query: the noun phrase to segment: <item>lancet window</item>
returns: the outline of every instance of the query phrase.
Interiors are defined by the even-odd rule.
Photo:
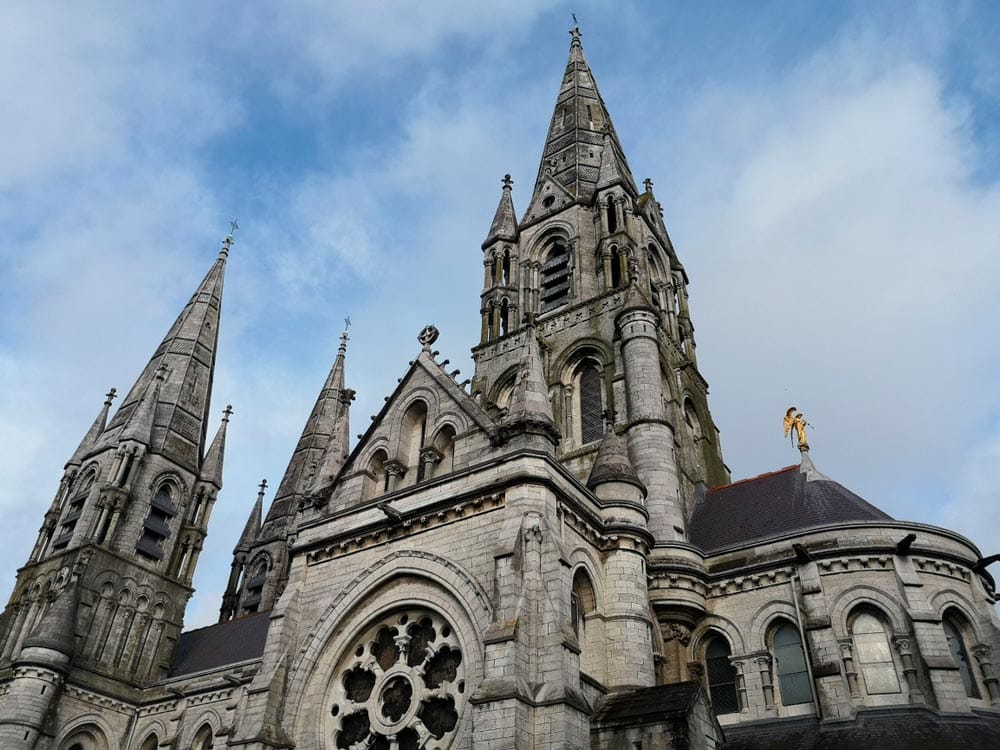
[[[866,691],[870,694],[900,693],[900,686],[888,636],[883,622],[871,612],[863,611],[853,618],[850,629],[853,637],[855,657],[863,675]]]
[[[811,702],[812,698],[805,655],[800,634],[797,628],[788,621],[782,621],[773,631],[771,639],[771,647],[777,670],[781,703],[787,706]]]
[[[723,637],[716,635],[707,643],[705,651],[705,670],[711,702],[715,712],[719,715],[738,712],[740,709],[737,688],[737,672],[730,659],[731,651],[729,644]]]
[[[967,629],[964,619],[952,612],[947,613],[942,623],[952,656],[959,669],[960,675],[967,697],[978,699],[981,697],[977,683],[968,655],[962,631]]]
[[[565,305],[569,299],[571,279],[569,250],[563,238],[553,238],[550,242],[548,250],[541,268],[540,293],[540,312],[544,313]]]

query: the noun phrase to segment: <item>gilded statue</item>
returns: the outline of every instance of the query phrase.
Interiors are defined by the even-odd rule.
[[[787,410],[783,420],[784,436],[788,437],[793,429],[796,434],[799,450],[809,450],[809,447],[806,435],[806,428],[808,424],[805,420],[803,414],[797,411],[797,407],[793,406]]]

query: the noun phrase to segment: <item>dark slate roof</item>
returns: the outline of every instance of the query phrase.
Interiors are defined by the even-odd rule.
[[[689,540],[706,552],[712,552],[728,547],[830,524],[855,521],[884,521],[892,518],[857,495],[817,471],[806,456],[803,466],[793,466],[709,490],[695,502],[689,527]]]
[[[913,707],[860,710],[854,720],[819,721],[814,717],[748,723],[725,727],[725,750],[914,750],[927,748],[937,750],[994,750],[1000,747],[1000,717],[986,714],[940,715],[929,709]]]
[[[182,633],[179,639],[169,674],[175,676],[200,672],[261,657],[270,623],[270,611],[265,611],[214,625]]]
[[[684,682],[639,689],[630,692],[609,697],[593,717],[592,721],[596,723],[609,723],[630,722],[650,718],[670,718],[687,714],[697,698],[701,688],[697,681]]]

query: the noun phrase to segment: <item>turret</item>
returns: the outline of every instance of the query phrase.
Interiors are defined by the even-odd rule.
[[[518,294],[519,274],[517,249],[518,227],[512,199],[512,179],[508,173],[503,177],[501,198],[486,239],[482,245],[485,274],[481,311],[482,319],[481,341],[485,342],[502,336],[517,327],[519,316]]]
[[[233,551],[233,560],[229,579],[220,610],[220,617],[219,622],[226,622],[239,614],[239,610],[241,594],[246,582],[246,566],[250,552],[260,533],[261,527],[263,500],[267,487],[267,480],[262,478],[257,497],[237,544]]]

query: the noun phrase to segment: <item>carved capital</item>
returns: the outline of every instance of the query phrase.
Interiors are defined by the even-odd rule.
[[[387,475],[391,477],[401,477],[406,473],[407,467],[398,461],[390,461],[385,463],[384,468]]]
[[[443,458],[442,454],[435,447],[429,447],[421,450],[420,455],[420,459],[421,463],[429,463],[436,464],[440,462]]]
[[[981,643],[973,646],[971,650],[977,661],[981,664],[990,664],[992,661],[992,648],[989,644]]]
[[[895,636],[893,639],[894,645],[901,656],[909,656],[912,654],[911,647],[911,640],[909,636]]]

